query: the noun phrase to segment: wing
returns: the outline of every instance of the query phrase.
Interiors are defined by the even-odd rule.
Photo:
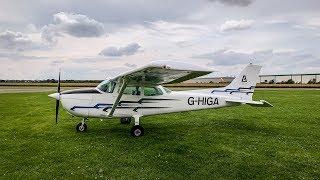
[[[180,62],[168,61],[156,61],[147,65],[125,73],[121,74],[117,77],[110,79],[113,81],[120,81],[124,78],[128,79],[128,85],[157,85],[162,84],[177,83],[181,82],[198,77],[210,74],[213,70],[195,65]]]

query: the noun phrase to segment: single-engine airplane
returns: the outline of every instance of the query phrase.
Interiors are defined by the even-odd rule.
[[[214,72],[210,69],[185,63],[169,61],[156,61],[147,65],[119,75],[116,77],[101,82],[96,88],[71,90],[60,92],[60,71],[59,73],[58,88],[57,93],[50,94],[49,96],[56,99],[56,121],[57,123],[60,100],[63,106],[70,114],[84,118],[76,127],[76,131],[83,132],[87,130],[86,120],[89,118],[103,118],[119,117],[122,124],[129,124],[134,117],[134,125],[131,130],[131,135],[135,137],[143,136],[144,130],[140,123],[140,119],[142,116],[194,110],[219,108],[246,104],[259,107],[272,107],[272,105],[266,101],[262,100],[253,102],[252,98],[257,81],[261,66],[251,64],[247,65],[241,73],[226,87],[196,90],[176,91],[172,91],[160,85],[162,84],[177,83],[205,75]]]

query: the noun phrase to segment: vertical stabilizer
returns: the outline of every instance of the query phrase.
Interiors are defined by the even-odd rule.
[[[260,72],[262,66],[250,64],[249,65],[245,67],[241,73],[227,86],[223,88],[217,88],[212,90],[212,93],[217,94],[230,94],[239,98],[247,100],[252,100],[252,96],[256,85],[259,80],[258,76]]]

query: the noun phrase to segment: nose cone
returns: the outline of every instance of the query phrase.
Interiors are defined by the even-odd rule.
[[[60,100],[60,94],[58,93],[54,93],[49,95],[48,96],[57,100]]]

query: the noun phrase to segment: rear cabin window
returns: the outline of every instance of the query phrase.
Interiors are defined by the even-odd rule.
[[[147,96],[153,96],[162,95],[163,94],[161,90],[159,88],[155,87],[144,87],[144,95]]]
[[[102,82],[97,86],[98,89],[104,92],[110,93],[114,93],[113,92],[115,88],[116,83],[108,80],[106,80]]]

